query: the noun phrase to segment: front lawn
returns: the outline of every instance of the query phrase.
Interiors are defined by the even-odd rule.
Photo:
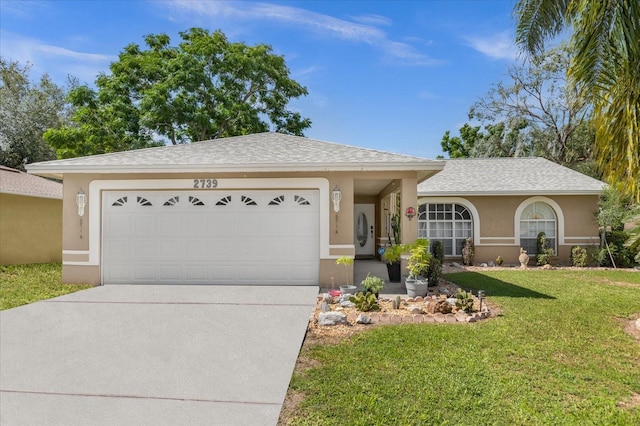
[[[41,300],[47,299],[65,294],[92,287],[92,285],[61,284],[61,265],[57,263],[55,264],[38,264],[20,265],[0,266],[0,310],[8,309]]]
[[[296,373],[292,379],[291,392],[305,396],[289,419],[295,425],[443,425],[582,425],[586,424],[619,425],[640,424],[640,342],[623,330],[640,310],[640,273],[625,271],[575,270],[501,270],[480,273],[470,272],[447,275],[448,279],[466,288],[485,290],[491,304],[499,306],[501,315],[497,318],[473,324],[432,324],[380,326],[354,336],[338,345],[316,345],[303,350],[302,356],[313,358],[307,364],[320,366]]]

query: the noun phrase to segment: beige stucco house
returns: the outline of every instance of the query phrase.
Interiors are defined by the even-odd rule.
[[[418,185],[418,216],[419,236],[443,242],[448,259],[460,259],[463,240],[472,236],[475,246],[475,263],[495,261],[500,255],[506,263],[517,264],[520,247],[526,249],[533,259],[536,252],[536,237],[540,231],[544,231],[550,244],[557,253],[554,263],[569,264],[571,246],[593,246],[599,244],[599,232],[595,216],[598,206],[598,197],[604,187],[604,183],[542,158],[498,158],[486,159],[446,159],[444,170]]]
[[[386,242],[389,213],[395,204],[394,197],[401,193],[400,212],[415,210],[418,184],[443,169],[444,162],[314,140],[276,133],[262,133],[193,143],[32,164],[27,166],[30,173],[64,179],[63,241],[62,245],[63,281],[102,284],[135,283],[234,284],[305,284],[326,286],[340,284],[345,270],[334,261],[341,256],[374,256],[378,247]],[[403,242],[412,242],[418,236],[418,221],[402,213]]]
[[[62,184],[0,165],[0,265],[37,263],[60,262],[62,257]]]

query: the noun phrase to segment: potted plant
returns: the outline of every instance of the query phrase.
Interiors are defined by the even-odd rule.
[[[362,284],[364,293],[369,293],[374,294],[377,298],[380,292],[384,286],[384,282],[381,278],[367,274],[367,277],[360,283]]]
[[[401,255],[403,252],[403,246],[399,244],[396,244],[391,246],[386,247],[382,257],[387,263],[387,268],[390,282],[401,282]]]
[[[429,241],[426,239],[419,239],[414,243],[408,246],[407,246],[409,257],[407,261],[407,268],[409,272],[409,276],[405,282],[407,293],[410,297],[425,296],[428,290],[428,282],[424,277],[428,270],[431,259],[431,254],[428,249]]]

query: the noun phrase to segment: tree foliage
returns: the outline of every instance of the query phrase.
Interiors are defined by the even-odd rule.
[[[73,119],[75,126],[48,132],[45,138],[59,149],[60,157],[68,157],[141,148],[169,142],[175,144],[267,131],[271,130],[298,135],[311,125],[309,120],[288,109],[289,100],[308,94],[306,89],[291,78],[283,57],[273,54],[271,47],[263,44],[253,46],[229,42],[221,31],[210,33],[205,29],[193,28],[180,34],[182,41],[177,47],[170,45],[170,38],[165,34],[149,35],[145,37],[146,49],[131,43],[120,54],[118,60],[110,65],[111,74],[101,74],[96,81],[97,91],[82,85],[70,93],[70,100],[77,109]]]
[[[30,65],[22,66],[17,62],[7,61],[0,57],[0,164],[10,167],[24,170],[25,162],[45,161],[55,159],[55,152],[44,141],[42,136],[46,129],[60,127],[65,120],[65,91],[53,83],[46,73],[41,76],[38,82],[31,82],[29,78]]]
[[[580,87],[567,84],[566,73],[569,66],[570,51],[565,45],[533,58],[528,62],[508,68],[510,81],[506,83],[500,82],[490,89],[486,96],[477,101],[470,109],[469,118],[486,123],[488,136],[477,147],[477,156],[509,156],[532,155],[542,156],[560,164],[570,164],[588,159],[591,153],[591,135],[585,122],[590,112]]]
[[[637,0],[518,0],[514,10],[517,19],[516,42],[527,52],[535,57],[543,51],[546,41],[556,36],[565,29],[572,29],[571,44],[574,52],[567,75],[573,87],[580,87],[592,106],[596,133],[595,154],[606,179],[611,183],[623,182],[626,191],[640,201],[640,5]]]

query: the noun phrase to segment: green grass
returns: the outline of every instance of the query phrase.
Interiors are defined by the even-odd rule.
[[[640,312],[640,273],[617,271],[568,270],[534,271],[505,270],[482,273],[470,272],[448,275],[447,278],[466,288],[485,290],[490,302],[500,307],[501,314],[498,318],[474,324],[425,324],[376,327],[335,346],[315,345],[308,354],[320,362],[320,367],[294,375],[291,387],[307,395],[299,406],[292,424],[305,425],[627,425],[640,424],[640,407],[624,408],[617,405],[640,393],[640,343],[623,331],[622,319],[629,320],[634,313]]]
[[[28,265],[20,265],[0,266],[0,310],[8,309],[37,301],[51,298],[84,289],[92,287],[91,285],[61,284],[61,264],[30,264]]]

